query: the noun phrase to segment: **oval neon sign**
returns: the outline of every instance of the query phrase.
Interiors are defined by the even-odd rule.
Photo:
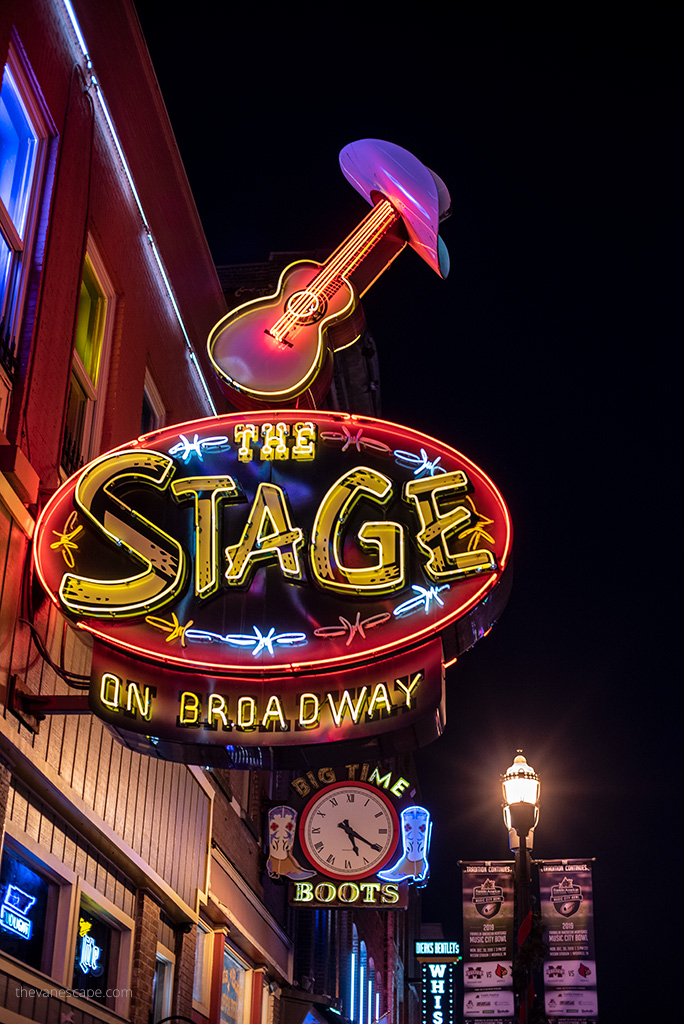
[[[511,556],[511,522],[503,499],[490,479],[461,453],[423,434],[379,420],[336,413],[289,410],[226,415],[159,430],[108,453],[83,468],[54,495],[37,524],[34,548],[36,570],[47,592],[62,612],[128,665],[137,660],[180,682],[167,685],[178,694],[192,677],[200,681],[192,692],[213,693],[221,678],[230,690],[246,680],[286,680],[320,674],[353,679],[365,666],[382,661],[391,677],[391,664],[441,636],[442,662],[472,645],[490,627],[504,604],[506,588],[499,586]],[[221,714],[227,729],[242,721],[245,733],[264,726],[254,698],[245,696],[243,704]],[[98,714],[125,707],[126,683],[105,685],[100,678]],[[138,694],[129,706],[127,728],[152,731],[143,711],[148,706]],[[311,728],[313,704],[300,703],[300,730]],[[309,733],[267,742],[314,742]],[[346,729],[333,704],[330,725]],[[283,715],[273,713],[275,732],[284,733]],[[168,714],[183,725],[183,711],[169,707]],[[410,691],[404,706],[412,712]]]
[[[102,456],[66,482],[47,506],[36,528],[35,561],[42,583],[62,612],[108,644],[200,672],[277,672],[347,665],[412,645],[448,627],[477,608],[496,587],[509,561],[512,525],[502,498],[492,481],[465,456],[423,434],[377,420],[339,414],[286,411],[206,419],[159,431]]]

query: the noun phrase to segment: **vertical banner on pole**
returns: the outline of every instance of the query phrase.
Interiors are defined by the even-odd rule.
[[[463,883],[464,987],[464,1024],[476,1024],[484,1018],[492,1024],[511,1024],[514,1017],[514,999],[512,985],[512,971],[514,928],[513,861],[469,861],[461,862]]]
[[[545,1009],[550,1021],[562,1021],[569,1018],[581,1024],[595,1024],[598,1020],[593,920],[592,860],[547,860],[536,862],[539,874],[542,921],[550,951],[544,963]]]

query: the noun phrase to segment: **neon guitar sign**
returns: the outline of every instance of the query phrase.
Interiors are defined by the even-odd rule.
[[[444,668],[488,632],[506,603],[510,584],[511,520],[494,483],[465,456],[435,438],[380,420],[312,408],[328,392],[334,351],[354,342],[364,327],[359,299],[407,244],[444,278],[449,260],[437,230],[450,202],[443,183],[406,151],[388,143],[367,140],[349,145],[341,154],[342,171],[373,209],[323,265],[304,260],[285,269],[276,294],[242,305],[219,321],[208,339],[209,353],[227,394],[240,412],[163,427],[98,457],[63,484],[43,510],[34,534],[34,564],[43,588],[60,612],[94,640],[89,705],[133,749],[159,757],[219,767],[298,767],[329,763],[329,743],[336,743],[339,758],[384,757],[390,749],[407,751],[435,739],[445,726]]]
[[[295,405],[300,408],[314,408],[330,387],[334,352],[355,342],[363,331],[364,319],[359,299],[408,243],[443,277],[448,273],[448,256],[438,233],[439,221],[449,214],[449,194],[440,179],[402,148],[376,140],[365,140],[347,146],[339,156],[344,176],[374,205],[371,211],[323,265],[309,260],[294,262],[283,271],[275,294],[249,302],[231,311],[213,329],[208,340],[208,354],[231,403],[242,409]]]

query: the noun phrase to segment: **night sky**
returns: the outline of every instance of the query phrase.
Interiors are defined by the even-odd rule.
[[[408,249],[364,298],[367,319],[380,352],[383,416],[437,437],[467,454],[495,480],[511,509],[515,533],[513,593],[495,630],[448,672],[446,734],[417,757],[424,801],[435,817],[431,881],[424,895],[424,919],[441,921],[448,939],[462,936],[457,859],[504,859],[510,855],[500,808],[499,777],[520,747],[542,778],[542,805],[534,852],[540,858],[595,857],[595,914],[599,1003],[602,1023],[660,1019],[680,985],[672,940],[673,888],[683,851],[672,842],[677,809],[671,797],[681,746],[675,644],[680,539],[672,494],[681,369],[675,346],[680,340],[681,183],[680,179],[681,87],[674,20],[651,14],[647,21],[581,22],[530,26],[457,11],[443,24],[430,6],[416,6],[414,23],[397,13],[382,19],[346,7],[332,14],[303,7],[267,16],[266,8],[195,5],[176,23],[160,22],[158,4],[139,3],[141,21],[216,264],[265,260],[270,251],[336,246],[368,209],[338,170],[338,150],[356,138],[384,138],[408,149],[443,178],[452,194],[453,215],[441,230],[453,263],[445,283]]]

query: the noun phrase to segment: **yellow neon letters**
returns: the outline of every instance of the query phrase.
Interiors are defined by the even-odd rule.
[[[392,480],[382,474],[367,467],[358,467],[346,473],[335,482],[321,502],[314,521],[310,546],[311,567],[314,577],[323,588],[343,592],[354,592],[370,596],[387,594],[404,586],[404,533],[401,524],[390,521],[366,521],[358,530],[359,546],[365,550],[377,550],[379,556],[375,565],[367,567],[349,567],[343,564],[342,555],[344,525],[356,504],[365,497],[384,507],[391,501],[393,494]]]
[[[59,595],[64,607],[76,614],[102,618],[123,618],[141,615],[166,603],[178,594],[183,585],[186,572],[186,558],[180,543],[143,517],[113,493],[113,488],[126,481],[142,478],[150,485],[161,490],[166,488],[174,471],[173,460],[164,454],[146,450],[131,450],[106,455],[90,464],[79,480],[74,493],[74,505],[103,538],[127,552],[133,562],[143,568],[138,573],[118,579],[99,580],[65,572],[60,585]],[[107,496],[104,511],[97,514],[92,509],[102,505],[101,495]]]
[[[399,899],[398,885],[394,883],[364,882],[357,883],[348,881],[336,884],[331,881],[320,882],[315,885],[311,882],[303,882],[299,881],[294,883],[295,887],[293,905],[312,903],[331,903],[336,900],[343,904],[396,904]]]
[[[415,539],[422,552],[429,557],[423,569],[434,582],[463,579],[484,572],[495,571],[498,566],[493,553],[485,549],[461,552],[453,552],[450,548],[450,542],[471,526],[474,518],[473,512],[462,504],[444,511],[439,502],[448,504],[466,493],[470,485],[466,473],[460,470],[442,475],[409,481],[404,487],[404,500],[413,505],[419,517],[421,528]]]
[[[227,565],[224,578],[231,586],[241,586],[250,580],[256,562],[278,560],[282,572],[290,579],[301,579],[302,573],[298,551],[304,540],[302,530],[292,524],[284,491],[276,484],[260,483],[241,538],[237,544],[228,546],[225,550]]]
[[[195,524],[195,594],[199,597],[205,597],[215,592],[219,585],[218,561],[219,507],[224,502],[236,503],[243,497],[242,488],[229,476],[215,476],[211,477],[194,477],[173,481],[171,485],[171,491],[178,501],[187,496],[193,497],[194,502]]]
[[[260,436],[263,440],[259,456],[260,461],[279,460],[311,461],[316,457],[317,425],[311,421],[297,422],[291,425],[283,421],[262,423],[260,427],[254,423],[242,423],[235,426],[233,433],[233,440],[238,446],[237,456],[240,462],[249,462],[253,460]],[[294,444],[288,445],[290,438],[294,439]]]

